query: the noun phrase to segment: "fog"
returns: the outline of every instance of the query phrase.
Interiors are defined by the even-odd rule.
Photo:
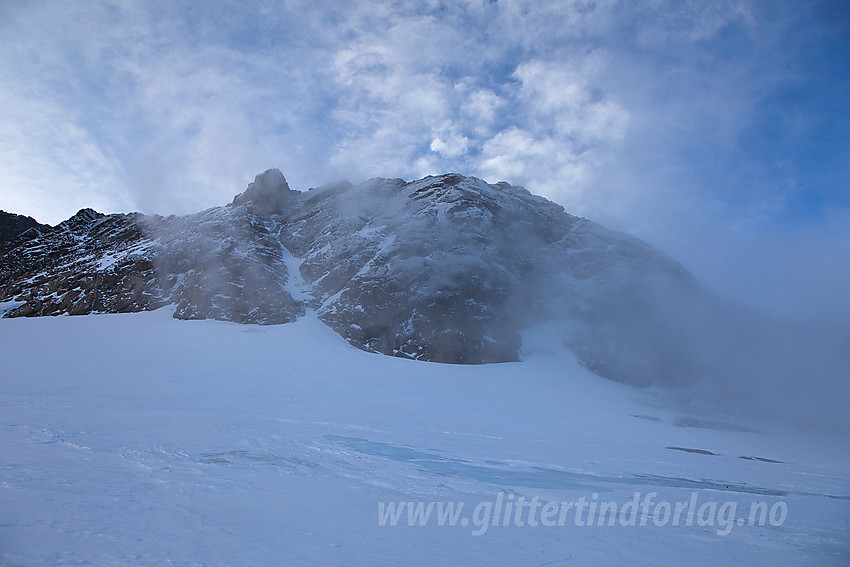
[[[619,269],[603,271],[604,276],[589,290],[545,282],[533,293],[549,300],[538,316],[577,320],[581,326],[564,333],[565,343],[591,362],[588,367],[603,376],[643,388],[658,388],[685,412],[708,413],[791,424],[816,431],[850,433],[850,418],[846,410],[850,401],[850,333],[844,320],[835,325],[835,314],[804,312],[807,303],[824,298],[795,296],[796,304],[775,310],[768,301],[745,303],[746,294],[719,292],[698,278],[694,279],[662,262],[666,255],[657,250],[660,258],[640,257],[635,265],[618,253]],[[723,281],[724,274],[714,274],[713,282]],[[574,267],[565,265],[565,271],[575,277]],[[699,259],[690,258],[698,266]],[[675,266],[674,259],[665,258]]]
[[[477,181],[447,176],[406,186],[399,180],[372,180],[353,187],[345,184],[300,194],[283,206],[281,237],[304,261],[302,273],[309,284],[322,280],[313,290],[331,297],[344,290],[343,299],[329,305],[327,322],[346,337],[352,325],[368,333],[386,333],[384,354],[403,349],[404,336],[421,346],[438,361],[460,362],[436,348],[440,328],[463,332],[468,338],[487,337],[502,346],[482,355],[485,360],[510,360],[516,334],[541,323],[562,324],[562,340],[588,368],[602,376],[641,388],[658,388],[684,411],[781,422],[822,432],[850,431],[845,409],[850,401],[850,332],[813,312],[798,318],[791,308],[781,315],[748,305],[732,294],[725,294],[688,272],[687,264],[624,234],[561,213],[556,205],[544,203],[517,187],[483,185]],[[418,316],[421,326],[406,326]]]

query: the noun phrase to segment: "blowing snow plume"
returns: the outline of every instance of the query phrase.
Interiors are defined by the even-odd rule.
[[[573,351],[581,363],[598,375],[630,385],[675,387],[739,407],[760,406],[750,401],[788,398],[781,391],[816,404],[846,399],[841,373],[849,367],[841,339],[819,340],[783,329],[718,298],[699,284],[681,265],[641,241],[564,212],[563,208],[520,187],[449,174],[413,181],[376,178],[356,186],[344,181],[301,192],[291,190],[280,170],[263,173],[228,205],[182,217],[145,217],[139,214],[103,215],[87,209],[55,227],[2,243],[9,251],[0,258],[0,300],[9,302],[5,317],[151,310],[175,303],[175,318],[213,319],[262,324],[288,323],[311,309],[332,329],[362,350],[432,362],[475,364],[518,361],[525,352],[521,332],[541,323],[553,324],[562,344]]]

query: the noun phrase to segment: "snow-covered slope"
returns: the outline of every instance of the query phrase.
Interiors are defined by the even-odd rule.
[[[581,368],[549,324],[524,333],[523,362],[492,365],[444,365],[379,356],[353,348],[310,313],[287,325],[262,326],[210,321],[176,321],[168,308],[146,313],[0,320],[3,374],[0,386],[0,562],[5,565],[564,565],[847,565],[849,557],[850,459],[840,437],[814,436],[738,418],[672,409],[659,397],[600,378]],[[438,525],[436,504],[425,525],[409,525],[406,509],[395,526],[380,524],[389,507],[408,502],[464,505],[454,525]],[[526,504],[537,498],[536,525],[504,510],[523,499]],[[561,502],[578,503],[594,503],[594,520],[569,508],[560,523]],[[627,509],[638,493],[638,504],[652,498],[631,524]],[[763,505],[767,515],[762,525],[750,523],[750,507]],[[559,509],[550,526],[541,519],[545,504]],[[617,505],[620,512],[602,512],[602,502]],[[677,504],[686,505],[675,522],[672,514]]]

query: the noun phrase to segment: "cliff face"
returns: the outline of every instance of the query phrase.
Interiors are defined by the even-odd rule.
[[[542,321],[559,321],[571,330],[563,338],[584,364],[601,375],[632,383],[671,381],[696,368],[688,358],[694,322],[712,310],[715,301],[681,266],[640,241],[565,213],[561,207],[520,187],[450,174],[408,182],[397,179],[373,179],[357,186],[341,182],[303,192],[292,191],[280,171],[268,170],[226,206],[183,217],[146,217],[137,213],[104,215],[86,208],[56,227],[44,227],[30,238],[17,240],[0,258],[0,297],[7,317],[151,310],[173,303],[176,317],[186,319],[210,318],[245,323],[276,324],[289,322],[309,310],[356,347],[385,354],[439,362],[476,363],[515,361],[521,356],[521,330]]]
[[[21,215],[0,211],[0,255],[4,254],[13,248],[25,241],[41,235],[52,228],[48,225],[43,225],[39,223],[33,218]]]

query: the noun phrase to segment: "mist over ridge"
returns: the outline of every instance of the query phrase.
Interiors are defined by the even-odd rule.
[[[104,215],[87,208],[55,227],[33,230],[5,239],[0,264],[0,296],[5,317],[145,311],[175,304],[175,318],[224,320],[252,324],[284,324],[314,310],[321,320],[357,348],[387,355],[441,363],[475,364],[518,361],[536,349],[522,334],[541,324],[592,373],[637,387],[662,387],[684,400],[719,404],[729,411],[784,413],[795,418],[839,425],[841,404],[847,399],[848,337],[818,330],[795,329],[725,301],[704,287],[677,262],[642,241],[565,212],[562,206],[505,182],[493,184],[458,174],[433,175],[412,182],[377,177],[355,186],[344,180],[304,191],[293,191],[280,171],[272,168],[261,174],[227,205],[187,216]]]

